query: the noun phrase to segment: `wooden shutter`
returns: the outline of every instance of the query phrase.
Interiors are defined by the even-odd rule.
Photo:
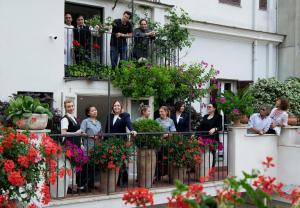
[[[267,0],[259,0],[259,9],[262,10],[267,10]]]

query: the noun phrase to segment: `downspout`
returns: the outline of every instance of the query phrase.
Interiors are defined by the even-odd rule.
[[[278,79],[279,77],[279,48],[281,43],[279,43],[276,47],[276,65],[275,78]],[[275,30],[277,34],[278,32],[278,13],[279,15],[278,8],[278,0],[276,0],[276,13],[275,11],[276,17],[276,28]]]
[[[256,66],[255,68],[256,64],[256,60],[257,60],[256,54],[257,40],[254,40],[252,44],[252,81],[255,81],[255,72]]]

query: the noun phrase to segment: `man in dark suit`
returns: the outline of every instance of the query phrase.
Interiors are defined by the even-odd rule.
[[[76,20],[77,25],[75,29],[74,27],[74,40],[73,44],[75,48],[75,56],[76,64],[80,64],[82,62],[86,62],[90,60],[91,52],[91,33],[88,26],[84,25],[84,19],[83,15],[79,15]]]

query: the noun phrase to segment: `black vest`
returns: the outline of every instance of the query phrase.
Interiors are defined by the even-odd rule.
[[[69,124],[68,127],[67,132],[75,132],[80,129],[80,125],[79,124],[74,122],[73,119],[72,119],[68,116],[66,115],[62,118],[67,118]]]
[[[68,121],[68,127],[67,132],[75,132],[80,129],[80,127],[79,123],[75,123],[69,116],[66,115],[62,118],[66,118]],[[66,141],[70,141],[72,143],[77,145],[78,146],[82,145],[81,144],[81,138],[77,137],[66,137]]]

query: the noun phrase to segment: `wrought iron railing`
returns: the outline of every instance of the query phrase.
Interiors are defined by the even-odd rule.
[[[142,62],[147,62],[153,64],[169,66],[174,65],[179,65],[178,50],[166,50],[155,43],[155,38],[144,37],[122,38],[116,38],[114,42],[114,46],[111,45],[111,38],[112,34],[107,32],[98,32],[87,29],[75,29],[65,27],[64,54],[65,77],[90,78],[105,80],[109,78],[112,74],[113,69],[119,66],[120,60],[134,60]]]
[[[135,137],[129,134],[115,134],[107,133],[93,137],[89,137],[80,135],[61,135],[59,134],[51,135],[52,138],[63,146],[63,155],[57,160],[58,170],[57,180],[55,184],[51,184],[51,192],[52,198],[60,198],[71,197],[85,194],[101,194],[106,195],[118,192],[122,192],[129,188],[137,187],[158,188],[171,186],[176,178],[187,184],[198,183],[201,176],[207,175],[210,168],[215,167],[215,173],[204,181],[216,181],[224,179],[228,173],[228,165],[225,159],[227,152],[227,142],[225,142],[226,132],[219,132],[218,134],[220,143],[210,143],[209,148],[203,148],[203,142],[214,135],[207,136],[208,132],[186,132],[184,133],[140,133]],[[104,163],[100,157],[101,153],[97,155],[93,154],[98,151],[101,145],[107,145],[107,141],[113,138],[117,141],[125,141],[127,146],[127,141],[131,141],[134,145],[123,148],[133,148],[131,154],[124,153],[124,160],[118,169],[118,171],[107,171],[109,168],[103,168]],[[184,164],[184,158],[178,160],[178,164],[172,159],[176,153],[182,151],[183,145],[188,145],[184,140],[189,141],[197,141],[202,151],[193,158],[185,158],[188,161],[199,161],[195,163]],[[83,153],[76,155],[76,150],[72,152],[70,147],[74,144],[81,145],[77,142],[80,141],[84,149]],[[110,145],[111,155],[116,155],[121,148],[115,149],[118,145]],[[155,138],[160,140],[156,147],[153,142]],[[173,142],[176,137],[178,140],[177,149]],[[221,143],[223,148],[212,148]],[[187,152],[197,150],[192,148],[187,148]],[[116,164],[108,164],[112,170]],[[212,163],[215,157],[215,164]],[[198,138],[206,138],[201,140]],[[193,140],[188,139],[193,137]],[[143,141],[138,142],[133,140]]]

